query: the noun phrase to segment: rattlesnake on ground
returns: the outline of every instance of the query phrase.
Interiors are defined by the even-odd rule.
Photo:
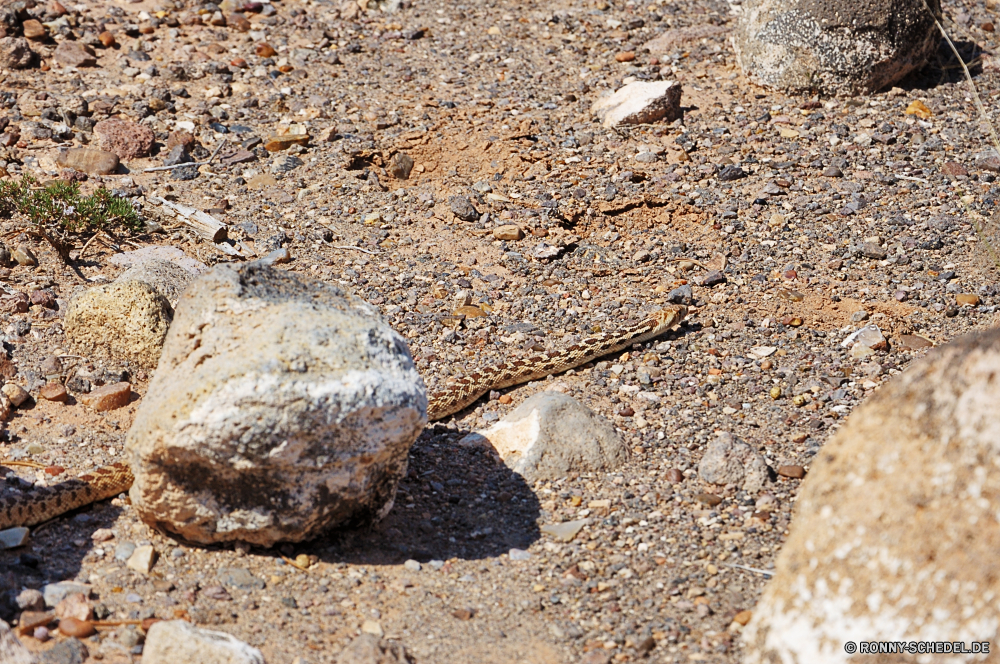
[[[488,392],[528,382],[577,367],[597,358],[655,338],[681,322],[687,313],[686,307],[677,305],[664,308],[638,323],[620,328],[610,333],[602,332],[565,349],[530,358],[505,362],[458,379],[441,390],[431,394],[428,400],[428,419],[432,421],[442,419],[466,408]],[[126,463],[116,463],[49,487],[40,487],[21,495],[0,499],[0,529],[36,525],[78,508],[128,491],[133,481],[132,472]]]

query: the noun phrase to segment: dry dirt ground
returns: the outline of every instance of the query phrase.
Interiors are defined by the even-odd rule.
[[[130,196],[164,231],[130,238],[99,237],[71,267],[9,219],[2,222],[7,244],[32,246],[40,264],[3,273],[4,287],[27,292],[48,288],[61,300],[59,313],[35,306],[26,314],[2,314],[7,377],[38,395],[46,358],[61,357],[60,380],[131,381],[136,396],[127,408],[96,414],[77,402],[30,401],[6,423],[0,455],[81,472],[116,459],[150,376],[124,362],[79,355],[65,340],[60,314],[75,291],[115,278],[114,254],[149,245],[173,245],[206,265],[236,260],[149,202],[158,195],[211,212],[248,259],[283,246],[293,258],[284,268],[347,286],[376,306],[406,338],[429,386],[490,362],[566,345],[586,334],[653,311],[670,297],[691,299],[692,315],[676,333],[561,376],[493,395],[457,418],[428,427],[412,450],[409,471],[391,515],[376,527],[273,550],[187,546],[146,529],[122,497],[36,528],[27,547],[0,552],[3,584],[20,589],[67,579],[88,583],[99,615],[109,620],[184,617],[259,646],[271,664],[331,662],[362,629],[402,643],[415,662],[736,662],[740,657],[739,634],[786,534],[802,471],[851,409],[930,347],[993,322],[998,294],[987,245],[999,192],[981,153],[988,139],[950,51],[894,90],[849,99],[791,98],[750,86],[736,67],[727,35],[733,19],[727,3],[704,0],[638,2],[405,2],[393,13],[312,1],[245,7],[246,24],[212,25],[215,7],[151,0],[135,4],[86,0],[59,11],[38,7],[55,38],[94,41],[98,65],[69,70],[53,57],[56,41],[33,42],[42,66],[0,74],[0,112],[22,135],[0,155],[7,172],[52,179],[56,148],[93,141],[87,122],[64,115],[65,99],[82,94],[96,121],[112,114],[142,122],[156,132],[158,154],[128,162],[122,174],[88,179],[84,191],[103,185]],[[614,422],[634,452],[629,463],[614,473],[581,474],[531,486],[477,450],[457,448],[460,437],[501,417],[544,388],[565,391]],[[589,115],[590,103],[628,79],[681,81],[685,116],[675,123],[606,130]],[[760,495],[702,483],[696,465],[716,431],[731,431],[760,451],[776,473]],[[999,90],[993,3],[948,3],[944,11],[985,100]],[[201,160],[226,141],[216,161],[187,180],[143,169],[163,164],[169,133],[186,127],[196,136]],[[92,662],[138,662],[142,635],[122,625],[85,640]],[[869,355],[841,345],[850,332],[877,324],[888,344]],[[132,546],[152,542],[160,557],[148,576],[124,566]],[[60,478],[18,466],[7,471],[4,493]],[[542,534],[542,525],[577,519],[590,521],[570,543]],[[263,148],[270,136],[307,130],[309,143],[273,153]],[[415,164],[408,180],[391,175],[395,154],[406,153]],[[455,196],[468,198],[479,218],[464,222],[452,212]],[[496,240],[494,228],[514,224],[524,239]],[[104,49],[93,35],[113,32],[119,45]],[[733,164],[747,175],[728,182],[719,172]],[[63,637],[44,643],[26,635],[30,649],[46,650]],[[718,283],[701,267],[687,257],[723,273]],[[93,540],[98,528],[114,531],[107,541]],[[287,563],[304,554],[307,571]],[[917,100],[927,112],[906,113]]]

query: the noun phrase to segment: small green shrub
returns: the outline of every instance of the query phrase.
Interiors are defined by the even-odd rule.
[[[122,230],[139,233],[144,226],[129,200],[113,195],[105,188],[99,189],[89,196],[82,196],[77,183],[54,182],[41,187],[31,176],[25,176],[19,181],[0,181],[0,216],[22,215],[41,232],[71,233],[75,234]]]

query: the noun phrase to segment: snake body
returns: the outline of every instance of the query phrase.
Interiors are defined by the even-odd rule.
[[[659,336],[681,322],[687,313],[686,306],[668,306],[638,323],[622,327],[611,333],[600,333],[562,350],[524,359],[508,361],[458,379],[442,390],[432,393],[428,400],[428,421],[439,420],[461,411],[490,391],[513,386],[572,369],[600,357]],[[92,503],[113,497],[129,490],[135,477],[125,463],[115,463],[49,487],[39,487],[25,493],[0,499],[0,529],[18,526],[32,526]]]

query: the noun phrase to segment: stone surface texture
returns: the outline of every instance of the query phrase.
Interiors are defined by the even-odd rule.
[[[183,620],[172,620],[154,623],[150,628],[147,635],[142,658],[143,664],[178,664],[182,662],[189,662],[201,664],[265,664],[265,659],[259,650],[223,632],[198,628]]]
[[[877,0],[821,2],[817,0],[748,0],[741,7],[732,41],[741,67],[753,82],[767,87],[796,92],[818,92],[846,95],[880,90],[897,82],[911,72],[923,66],[938,46],[940,35],[922,0]],[[940,13],[939,0],[927,0],[934,13]]]
[[[72,148],[59,153],[56,158],[57,165],[86,173],[92,175],[108,175],[117,171],[119,164],[119,157],[113,152],[90,148]]]
[[[1000,501],[1000,471],[996,462],[1000,427],[995,406],[1000,394],[995,376],[1000,369],[1000,331],[965,337],[932,352],[858,408],[817,457],[799,493],[798,510],[775,570],[746,630],[747,662],[849,662],[842,646],[846,640],[995,641],[1000,627],[995,557],[1000,541],[997,506]]]
[[[130,492],[134,508],[147,523],[195,542],[242,541],[268,546],[277,542],[306,540],[333,526],[363,523],[381,518],[391,508],[398,482],[406,470],[408,449],[426,422],[426,393],[403,338],[383,323],[374,308],[334,287],[250,263],[237,270],[219,266],[197,280],[182,297],[156,373],[127,438],[127,450],[136,479]]]
[[[0,40],[0,68],[7,69],[23,69],[30,66],[34,58],[34,53],[31,49],[29,43],[26,39],[19,37],[2,37]]]
[[[173,261],[157,259],[151,259],[137,264],[128,269],[116,278],[115,283],[123,284],[132,281],[137,281],[147,283],[170,302],[171,306],[176,306],[179,297],[195,278],[195,274]]]
[[[627,84],[609,96],[600,98],[592,105],[591,110],[602,122],[605,127],[610,128],[620,125],[647,124],[663,120],[672,121],[682,116],[680,105],[682,91],[680,84],[674,81],[656,81],[654,82],[635,82]]]
[[[719,432],[714,440],[710,442],[698,467],[699,476],[706,482],[719,485],[733,484],[750,493],[759,492],[769,480],[769,470],[764,458],[749,445],[728,432]]]
[[[168,301],[149,284],[138,280],[92,288],[74,297],[69,304],[64,325],[68,339],[84,351],[107,358],[126,359],[142,367],[155,367],[174,313]]]
[[[127,161],[148,155],[152,147],[155,136],[153,132],[149,127],[130,121],[117,118],[110,118],[97,123],[93,130],[95,135],[99,140],[101,149],[115,153],[121,160]]]
[[[563,477],[572,472],[611,471],[628,459],[628,449],[611,424],[569,396],[556,392],[541,392],[531,397],[498,423],[486,430],[468,435],[459,442],[463,445],[493,447],[507,466],[530,482]]]

